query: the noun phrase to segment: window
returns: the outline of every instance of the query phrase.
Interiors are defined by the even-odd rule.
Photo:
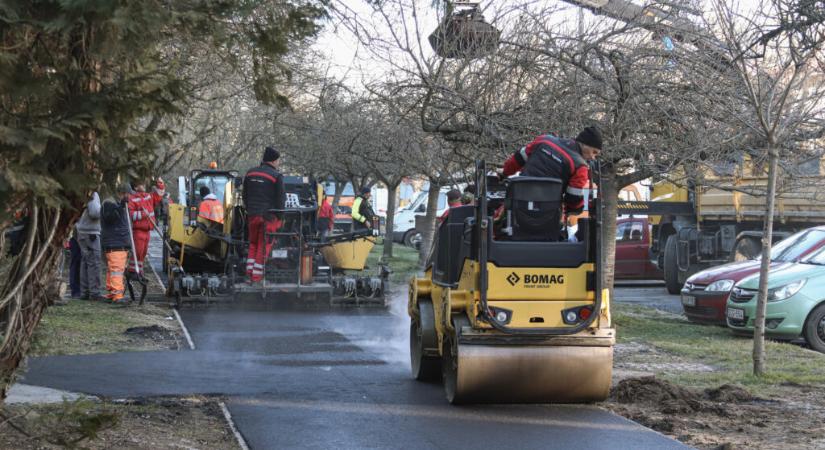
[[[803,264],[804,263],[819,265],[825,265],[825,250],[820,250],[810,256],[802,260]]]
[[[200,196],[200,188],[204,186],[208,187],[211,193],[215,195],[219,201],[223,202],[225,193],[226,186],[230,181],[230,177],[225,175],[216,175],[214,176],[206,176],[195,179],[193,195],[194,193],[195,204],[198,204],[202,199]]]
[[[796,171],[798,175],[807,176],[815,176],[820,175],[820,158],[816,157],[803,162],[797,165]]]
[[[792,262],[797,260],[813,249],[818,248],[825,239],[825,231],[813,229],[815,230],[808,230],[797,233],[783,240],[772,248],[772,261]]]
[[[624,236],[627,232],[628,236],[630,231],[631,226],[631,222],[623,222],[625,223],[618,224],[616,231],[616,241],[620,241],[624,240]]]
[[[336,186],[335,182],[325,182],[323,183],[325,194],[326,196],[333,197],[335,194],[335,186]],[[347,197],[354,196],[354,191],[353,187],[351,183],[346,183],[343,191],[341,195]]]
[[[616,235],[616,242],[621,242],[642,241],[644,236],[644,222],[638,221],[629,221],[621,223],[617,226]]]

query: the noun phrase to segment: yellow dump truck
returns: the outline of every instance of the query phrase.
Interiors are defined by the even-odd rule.
[[[649,214],[653,225],[653,243],[651,247],[651,258],[661,268],[669,293],[678,294],[687,276],[705,268],[735,260],[753,259],[761,252],[762,229],[765,216],[765,189],[767,178],[763,167],[756,166],[749,158],[743,157],[741,161],[717,165],[711,169],[703,170],[701,176],[685,177],[676,180],[655,182],[652,188],[651,202],[620,202],[619,214]],[[798,230],[825,223],[825,174],[821,158],[815,158],[794,168],[793,184],[785,183],[786,188],[777,195],[773,239],[781,239]]]

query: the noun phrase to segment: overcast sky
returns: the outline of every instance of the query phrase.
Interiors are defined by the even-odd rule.
[[[343,81],[352,88],[359,89],[366,82],[380,78],[388,68],[385,62],[377,61],[370,52],[349,29],[341,24],[339,19],[335,18],[326,24],[314,47],[324,57],[324,62],[328,67],[328,74]],[[544,8],[556,6],[563,10],[546,19],[556,22],[561,26],[576,26],[579,17],[583,18],[585,27],[599,21],[610,20],[600,16],[595,16],[589,12],[561,0],[524,0],[517,2],[513,0],[489,0],[480,2],[486,19],[496,24],[499,28],[506,27],[506,17],[513,12],[514,5],[525,5],[532,8]],[[384,20],[373,12],[372,7],[363,0],[333,0],[333,5],[340,10],[348,9],[350,14],[357,14],[359,22],[371,28],[373,32],[386,35],[387,29]],[[425,54],[432,54],[425,38],[438,26],[437,10],[432,6],[432,0],[403,0],[408,3],[415,2],[419,16],[419,28],[422,33]],[[759,0],[735,0],[727,3],[734,3],[744,11],[752,10]],[[684,0],[705,8],[710,6],[708,1],[694,0]],[[643,4],[641,0],[633,0],[634,3]],[[590,0],[596,3],[606,0]]]

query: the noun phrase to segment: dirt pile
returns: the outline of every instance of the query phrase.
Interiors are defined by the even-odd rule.
[[[618,403],[623,404],[642,403],[655,406],[664,413],[686,413],[700,411],[714,412],[721,415],[728,415],[727,407],[723,404],[745,403],[760,400],[745,389],[739,386],[728,384],[723,385],[717,388],[707,389],[701,392],[682,387],[652,376],[647,377],[629,378],[621,381],[612,389],[610,397]]]
[[[624,404],[633,403],[644,403],[654,405],[658,405],[663,412],[685,413],[702,409],[699,395],[690,390],[651,376],[652,377],[630,378],[620,381],[613,389],[610,396],[620,403]]]
[[[717,388],[705,390],[704,395],[706,399],[718,402],[735,403],[751,402],[762,399],[753,396],[750,392],[739,386],[729,384],[725,384]]]
[[[755,396],[743,387],[727,384],[716,388],[701,390],[680,386],[652,376],[625,379],[617,383],[611,391],[610,400],[603,404],[607,409],[700,449],[765,449],[784,448],[807,449],[825,449],[825,429],[822,425],[825,414],[825,406],[819,398],[799,388],[783,387],[783,393],[772,399],[766,399]]]

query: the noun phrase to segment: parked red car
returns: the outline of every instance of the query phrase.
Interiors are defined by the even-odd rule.
[[[651,234],[651,226],[647,218],[638,218],[632,217],[617,220],[615,267],[615,278],[624,280],[631,279],[662,279],[662,274],[658,267],[651,260],[650,256]]]
[[[689,277],[681,291],[681,302],[686,316],[691,322],[700,323],[726,325],[725,307],[727,299],[736,282],[759,271],[762,262],[758,259],[730,263],[701,271]],[[797,261],[816,250],[825,245],[825,226],[818,226],[801,231],[783,240],[775,245],[772,250],[771,267],[776,268],[781,265]]]

